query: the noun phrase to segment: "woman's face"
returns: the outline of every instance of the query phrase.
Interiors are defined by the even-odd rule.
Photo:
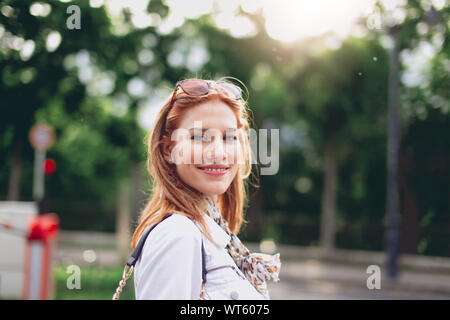
[[[179,127],[172,135],[172,140],[177,141],[171,153],[171,159],[175,161],[177,174],[183,182],[204,194],[214,197],[223,193],[227,190],[236,175],[240,163],[241,151],[236,117],[228,105],[218,100],[213,100],[198,105],[189,109],[182,118]]]

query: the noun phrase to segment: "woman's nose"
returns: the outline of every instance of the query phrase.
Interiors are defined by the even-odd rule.
[[[215,137],[214,137],[211,142],[207,149],[208,149],[206,153],[208,162],[216,163],[220,163],[227,159],[227,154],[222,139]]]

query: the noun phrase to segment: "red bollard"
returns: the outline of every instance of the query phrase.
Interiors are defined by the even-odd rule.
[[[25,279],[23,289],[23,299],[28,300],[44,300],[53,299],[52,258],[54,243],[57,237],[58,232],[59,220],[57,214],[46,214],[34,217],[30,222],[25,254]]]

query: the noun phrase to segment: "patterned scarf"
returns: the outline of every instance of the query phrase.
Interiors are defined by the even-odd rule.
[[[233,234],[229,228],[227,221],[222,216],[220,210],[216,202],[209,197],[206,197],[206,201],[208,208],[207,213],[231,238],[230,242],[227,245],[227,250],[239,268],[256,289],[259,292],[268,300],[270,299],[269,293],[267,289],[266,280],[272,280],[274,283],[279,281],[279,274],[281,263],[280,258],[280,254],[270,255],[262,253],[251,253],[243,244],[235,234]]]

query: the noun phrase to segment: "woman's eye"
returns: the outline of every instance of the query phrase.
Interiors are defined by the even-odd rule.
[[[207,135],[192,135],[191,138],[191,140],[198,141],[202,141],[206,142],[212,140],[210,139],[209,139]],[[224,139],[226,141],[233,141],[237,140],[237,136],[225,136]]]
[[[224,140],[229,141],[233,141],[237,140],[237,136],[226,136],[225,135]]]
[[[191,135],[191,140],[200,141],[204,140],[203,139],[203,136],[201,135],[193,135],[192,137]]]
[[[200,141],[209,141],[208,136],[206,135],[193,135],[192,137],[191,135],[191,140]]]

